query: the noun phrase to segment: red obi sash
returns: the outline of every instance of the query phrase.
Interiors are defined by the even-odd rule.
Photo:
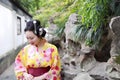
[[[49,71],[50,70],[50,66],[46,67],[42,67],[38,68],[30,68],[32,67],[28,68],[28,73],[34,76],[35,77],[39,76]]]

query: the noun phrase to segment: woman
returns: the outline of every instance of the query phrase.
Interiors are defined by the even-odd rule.
[[[41,27],[40,22],[41,21],[35,20],[27,22],[27,24],[25,30],[24,29],[26,37],[29,43],[29,44],[24,47],[18,54],[16,57],[15,62],[15,72],[17,79],[18,80],[60,80],[60,74],[61,68],[60,59],[56,46],[53,45],[47,42],[44,37],[46,33],[46,31]]]

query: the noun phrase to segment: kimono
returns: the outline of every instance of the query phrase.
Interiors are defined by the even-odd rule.
[[[60,79],[61,75],[60,77],[61,66],[60,59],[56,46],[55,46],[51,44],[46,42],[42,48],[42,50],[40,51],[37,50],[39,49],[35,46],[29,44],[27,45],[22,49],[21,50],[18,54],[15,59],[15,72],[17,80],[25,80],[23,74],[25,72],[27,72],[27,68],[31,67],[35,68],[44,67],[50,66],[49,74],[47,75],[46,75],[45,79],[48,80],[62,80]]]

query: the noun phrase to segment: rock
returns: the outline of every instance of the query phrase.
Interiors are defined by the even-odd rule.
[[[116,71],[112,71],[112,72],[108,74],[109,77],[114,80],[120,80],[120,72]]]
[[[73,78],[81,71],[79,70],[72,69],[70,70],[64,70],[64,72],[63,72],[65,76],[64,75],[64,80],[73,80]]]
[[[91,77],[88,73],[86,73],[82,72],[84,73],[80,73],[72,80],[95,80],[95,79]]]
[[[96,66],[95,64],[94,68],[87,72],[91,75],[95,75],[104,76],[106,75],[106,69],[107,63],[105,62],[96,62]]]

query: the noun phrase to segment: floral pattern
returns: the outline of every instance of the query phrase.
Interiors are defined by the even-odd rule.
[[[61,67],[59,55],[57,50],[56,46],[53,45],[49,43],[45,43],[45,44],[42,49],[43,50],[39,52],[37,47],[30,45],[25,46],[18,54],[16,57],[15,62],[15,72],[17,79],[18,80],[24,80],[24,78],[23,73],[26,72],[27,72],[27,68],[31,67],[36,68],[41,67],[45,67],[49,66],[51,67],[49,71],[49,74],[44,78],[47,80],[60,80],[60,75]]]

